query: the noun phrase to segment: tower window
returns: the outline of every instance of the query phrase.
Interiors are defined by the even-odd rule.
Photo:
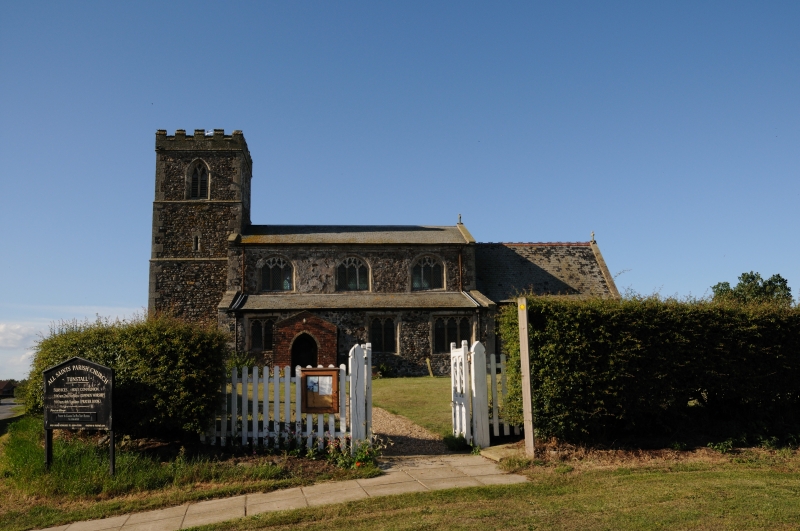
[[[354,257],[348,257],[337,267],[337,290],[347,291],[368,290],[368,277],[369,273],[367,267],[362,260]]]
[[[196,251],[200,251],[200,240],[199,236],[193,236],[193,239],[192,250],[196,252]]]
[[[198,163],[195,167],[191,175],[190,198],[193,199],[208,199],[208,172],[203,163]]]
[[[426,256],[417,261],[412,270],[412,290],[423,290],[442,289],[444,285],[443,278],[443,268],[441,263],[432,257]]]
[[[458,348],[465,339],[469,344],[472,334],[472,329],[470,320],[465,317],[460,318],[454,317],[448,318],[437,318],[434,323],[434,353],[448,353],[450,348],[450,343],[456,343]]]
[[[374,352],[396,353],[397,349],[395,331],[395,324],[393,318],[374,318],[370,324],[370,342]]]
[[[292,266],[288,261],[280,257],[275,257],[265,260],[261,268],[262,291],[292,291]]]

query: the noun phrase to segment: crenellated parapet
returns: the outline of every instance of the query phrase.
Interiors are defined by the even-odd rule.
[[[177,129],[174,135],[168,135],[166,130],[156,130],[156,151],[166,150],[179,151],[226,151],[230,150],[243,151],[246,155],[248,163],[252,164],[248,147],[243,134],[241,130],[234,130],[232,134],[226,135],[224,129],[214,129],[212,134],[202,129],[195,129],[193,134],[187,134],[185,129]]]

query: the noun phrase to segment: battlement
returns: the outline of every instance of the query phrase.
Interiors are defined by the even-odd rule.
[[[209,150],[213,151],[222,150],[243,150],[247,155],[250,160],[249,150],[241,130],[234,130],[231,135],[226,135],[224,129],[213,129],[213,133],[208,133],[202,129],[195,129],[193,135],[187,135],[186,130],[178,129],[173,136],[167,135],[167,130],[157,130],[155,151],[166,150],[201,151]]]

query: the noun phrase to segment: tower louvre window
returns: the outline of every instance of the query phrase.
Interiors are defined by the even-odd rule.
[[[196,165],[191,175],[190,198],[193,199],[208,199],[208,171],[202,163]]]

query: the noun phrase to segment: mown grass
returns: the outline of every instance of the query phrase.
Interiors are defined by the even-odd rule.
[[[531,482],[526,484],[460,489],[377,498],[337,505],[276,513],[266,513],[242,520],[201,528],[207,530],[303,529],[308,530],[338,529],[359,530],[388,529],[444,529],[467,530],[506,529],[608,530],[719,529],[797,529],[800,524],[800,483],[797,455],[791,459],[765,464],[757,468],[743,468],[735,464],[625,468],[584,472],[555,472],[549,469],[531,472]]]
[[[443,437],[452,434],[451,401],[451,381],[449,377],[384,378],[373,380],[373,404],[390,412],[405,417],[430,431]]]
[[[149,456],[133,452],[118,452],[116,460],[116,472],[114,476],[109,475],[109,461],[108,450],[101,449],[80,439],[64,440],[54,445],[53,462],[50,471],[46,471],[40,444],[43,434],[41,419],[26,418],[10,426],[8,439],[1,459],[3,475],[22,492],[44,496],[65,496],[74,498],[96,495],[112,496],[129,493],[161,489],[169,486],[178,487],[197,483],[270,480],[281,479],[284,471],[272,463],[250,467],[236,467],[204,458],[187,459],[181,454],[176,459],[164,464]]]
[[[0,530],[22,530],[179,504],[185,502],[257,491],[263,492],[330,479],[347,479],[380,474],[373,466],[343,471],[323,461],[303,460],[286,456],[253,455],[240,451],[238,458],[187,457],[181,452],[177,457],[163,462],[154,456],[133,450],[117,451],[116,474],[110,477],[108,449],[98,446],[95,441],[77,437],[55,439],[52,466],[49,471],[45,471],[44,460],[42,418],[27,417],[11,424],[0,442]]]

